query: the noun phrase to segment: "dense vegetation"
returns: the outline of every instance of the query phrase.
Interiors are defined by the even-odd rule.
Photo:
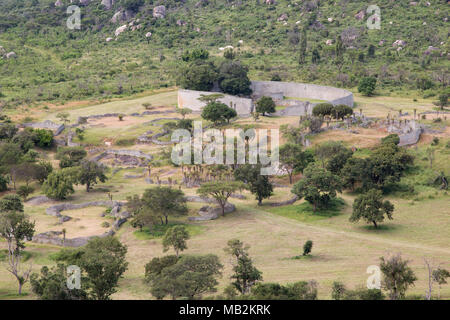
[[[15,51],[17,59],[0,59],[0,104],[12,107],[38,101],[51,101],[60,102],[85,98],[106,98],[116,95],[133,94],[149,89],[175,85],[180,68],[191,58],[179,49],[205,48],[213,62],[220,54],[219,47],[234,46],[234,52],[226,51],[225,57],[238,59],[249,68],[249,74],[252,79],[298,80],[353,88],[358,86],[364,77],[376,77],[377,89],[385,93],[397,90],[420,90],[422,96],[438,96],[448,81],[448,10],[446,0],[420,2],[414,6],[406,1],[379,0],[376,4],[381,8],[381,30],[368,30],[366,26],[368,15],[360,20],[354,16],[367,8],[367,1],[336,1],[317,0],[300,2],[281,0],[272,5],[260,0],[244,1],[176,1],[148,0],[136,1],[122,0],[116,2],[111,10],[106,10],[97,0],[82,8],[81,30],[69,30],[66,26],[66,5],[56,8],[53,0],[5,0],[0,3],[0,44],[6,52]],[[126,22],[110,23],[111,18],[120,7],[131,10],[128,22],[140,19],[141,28],[134,31],[128,30],[119,35],[117,41],[105,42],[106,38],[114,36],[114,31]],[[152,17],[152,9],[161,3],[167,7],[166,18],[159,19]],[[235,82],[227,80],[223,85],[233,90]],[[392,44],[397,40],[403,40],[406,44],[398,46]],[[149,39],[144,36],[149,32],[153,33]],[[331,39],[331,46],[325,43]],[[200,54],[197,58],[206,58]]]

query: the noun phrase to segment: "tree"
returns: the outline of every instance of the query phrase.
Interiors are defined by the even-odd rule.
[[[143,201],[137,194],[132,197],[127,197],[127,203],[126,205],[128,210],[133,218],[130,222],[133,228],[139,228],[141,232],[144,227],[151,227],[157,223],[158,219],[158,214],[150,210],[145,206]]]
[[[187,249],[187,245],[185,241],[189,239],[189,234],[186,228],[183,226],[178,225],[171,228],[167,230],[163,238],[163,242],[162,243],[164,248],[164,252],[168,251],[169,247],[173,247],[176,253],[177,258],[179,256],[179,252]]]
[[[0,127],[0,140],[5,140],[9,141],[15,136],[18,131],[18,129],[16,126],[16,125],[8,123],[3,123]]]
[[[332,286],[332,299],[337,300],[384,300],[385,296],[383,294],[380,289],[369,289],[362,287],[352,290],[347,289],[341,282],[335,281]]]
[[[273,186],[270,182],[269,177],[265,175],[261,175],[261,165],[256,165],[246,164],[235,169],[234,174],[235,179],[249,185],[249,189],[252,194],[255,194],[256,198],[258,201],[258,205],[262,205],[262,200],[270,197],[273,193]]]
[[[337,153],[331,156],[328,161],[326,167],[326,169],[334,174],[338,175],[341,174],[343,168],[347,162],[352,156],[353,154],[352,150],[344,148],[337,151]]]
[[[301,35],[300,41],[299,54],[299,64],[304,64],[306,60],[307,48],[307,35],[306,28],[303,28]]]
[[[339,178],[333,174],[311,163],[304,171],[304,178],[295,184],[291,192],[297,195],[300,199],[303,198],[313,205],[314,212],[316,212],[317,208],[326,208],[332,199],[336,198],[337,192],[342,192],[342,187]]]
[[[450,276],[450,272],[447,270],[442,268],[438,268],[432,271],[432,281],[438,283],[439,287],[439,293],[438,298],[440,298],[440,289],[441,285],[446,284],[447,284],[447,278],[449,278]]]
[[[181,115],[184,120],[185,118],[185,116],[192,113],[192,109],[186,108],[181,108],[177,109],[177,112]]]
[[[220,263],[216,255],[209,254],[202,256],[183,256],[179,258],[172,256],[161,258],[154,258],[146,267],[146,280],[151,284],[151,292],[157,299],[161,299],[168,295],[175,299],[178,297],[184,297],[188,299],[201,298],[202,295],[208,292],[215,292],[218,284],[217,277],[221,275],[221,270],[223,267]]]
[[[32,269],[31,265],[24,270],[21,261],[23,251],[25,247],[25,240],[31,241],[35,231],[35,223],[30,221],[28,217],[22,212],[24,207],[20,207],[15,200],[10,201],[3,198],[0,205],[0,237],[4,239],[7,243],[8,264],[7,269],[16,279],[19,285],[18,294],[21,295],[23,286],[28,280]]]
[[[201,115],[203,119],[211,121],[216,125],[222,123],[231,119],[237,116],[237,114],[235,110],[229,107],[225,104],[220,102],[209,102],[202,110]]]
[[[206,50],[202,48],[196,48],[191,51],[187,50],[183,53],[182,58],[183,61],[185,62],[189,62],[197,60],[207,60],[209,57],[209,52]]]
[[[382,286],[384,289],[388,291],[389,298],[392,300],[396,300],[404,298],[406,292],[409,286],[413,285],[417,278],[412,270],[408,265],[409,260],[403,260],[400,254],[397,254],[385,259],[384,257],[380,257],[380,269],[383,275]]]
[[[342,119],[343,121],[345,117],[353,114],[353,109],[347,105],[341,104],[336,106],[333,109],[332,116],[337,119]]]
[[[59,165],[61,169],[62,168],[72,167],[80,165],[81,161],[87,156],[87,152],[81,147],[60,147],[57,151],[55,158],[60,161]]]
[[[373,77],[364,77],[360,82],[358,87],[358,91],[363,94],[367,96],[372,96],[376,88],[376,85],[377,79]]]
[[[306,241],[303,247],[303,256],[305,256],[311,253],[312,248],[313,246],[313,242],[311,240],[307,240],[309,241]]]
[[[48,197],[53,199],[62,200],[66,199],[68,195],[72,194],[75,192],[73,188],[74,178],[74,172],[70,171],[71,167],[66,169],[63,169],[58,171],[52,172],[47,178],[43,185],[42,190]]]
[[[448,106],[448,95],[446,94],[442,94],[440,95],[439,96],[439,100],[436,102],[434,102],[435,105],[440,107],[440,110],[444,110],[444,108]]]
[[[320,104],[315,105],[312,112],[314,116],[319,117],[331,116],[334,108],[332,104],[328,103],[318,103]]]
[[[322,167],[323,168],[327,167],[326,166],[326,160],[330,159],[331,158],[337,154],[341,152],[346,152],[347,150],[342,143],[342,142],[333,141],[329,141],[318,145],[315,147],[314,152],[315,156],[321,161]]]
[[[239,190],[245,189],[246,188],[245,184],[239,181],[220,181],[216,182],[210,182],[204,183],[197,189],[197,193],[201,196],[207,197],[212,196],[217,202],[220,206],[222,210],[222,216],[226,215],[225,214],[225,206],[229,197],[234,193]]]
[[[378,227],[377,222],[384,222],[385,214],[392,221],[392,214],[394,210],[394,206],[387,200],[383,202],[383,199],[381,191],[373,189],[365,193],[358,196],[355,200],[353,204],[353,211],[349,221],[353,222],[358,222],[361,218],[365,220],[369,223],[373,223],[376,229]]]
[[[24,201],[26,200],[28,196],[34,192],[34,188],[24,185],[26,186],[20,186],[17,191],[17,194],[22,197]]]
[[[56,116],[59,120],[65,124],[70,122],[69,118],[70,116],[71,115],[67,112],[61,112],[56,115]]]
[[[210,91],[215,83],[213,82],[217,80],[217,73],[215,68],[212,63],[205,62],[201,60],[197,60],[185,67],[183,71],[180,73],[181,75],[178,81],[181,87],[185,89],[204,91]]]
[[[89,299],[100,300],[109,300],[111,295],[115,293],[118,286],[118,281],[123,277],[123,273],[127,270],[128,266],[126,259],[127,247],[121,243],[118,239],[112,236],[102,237],[97,237],[93,238],[83,247],[79,249],[69,251],[65,250],[61,251],[57,260],[66,262],[67,264],[79,266],[86,281],[86,290],[88,291]]]
[[[293,283],[288,284],[284,286],[277,283],[257,283],[252,290],[251,297],[257,300],[317,300],[317,284],[314,280],[308,282],[304,281],[300,281]]]
[[[257,101],[256,106],[256,112],[261,113],[264,117],[266,113],[273,113],[276,111],[275,108],[275,103],[271,97],[263,96]]]
[[[52,146],[53,144],[53,132],[49,130],[43,129],[35,129],[33,132],[34,135],[35,145],[42,148],[48,148]]]
[[[157,188],[147,189],[142,196],[142,200],[144,208],[155,215],[160,217],[161,223],[168,224],[168,217],[171,216],[183,215],[187,214],[188,210],[186,204],[186,200],[184,194],[181,190],[175,189],[168,187],[155,187]],[[165,221],[162,221],[164,217]]]
[[[103,165],[99,164],[94,161],[83,160],[80,165],[77,180],[81,185],[86,185],[86,191],[89,192],[92,186],[96,184],[99,181],[103,183],[107,180],[105,173],[105,168]]]
[[[306,151],[304,153],[301,149],[301,146],[297,144],[287,143],[281,147],[279,151],[280,161],[281,167],[288,173],[289,177],[289,183],[292,184],[293,182],[293,173],[297,171],[298,172],[302,172],[307,167],[309,163],[313,162],[313,157],[311,153]]]
[[[249,95],[253,92],[250,87],[251,83],[248,77],[248,68],[240,63],[239,61],[229,60],[223,62],[219,70],[219,78],[218,76],[219,85],[223,92],[233,95]]]
[[[391,144],[398,145],[400,143],[400,139],[398,135],[399,134],[391,134],[387,136],[382,138],[381,140],[381,144],[388,144],[393,143]]]
[[[52,164],[48,161],[41,161],[35,166],[34,177],[40,184],[43,184],[44,182],[47,178],[50,173],[52,173],[53,169],[53,168]]]
[[[30,280],[32,291],[42,300],[88,300],[88,294],[84,287],[86,282],[82,280],[81,283],[82,287],[79,289],[75,288],[70,290],[67,286],[68,275],[66,271],[68,266],[60,263],[57,266],[50,269],[46,266],[41,268],[40,274],[35,273],[31,275]]]
[[[7,194],[9,195],[5,195],[1,200],[0,198],[0,212],[24,212],[24,209],[23,204],[19,196],[17,195],[11,194]]]
[[[320,56],[319,52],[317,48],[315,48],[312,53],[312,60],[311,60],[313,64],[319,64],[320,62],[321,57]]]
[[[233,274],[230,278],[234,280],[231,284],[242,294],[248,294],[253,286],[259,281],[262,281],[262,273],[258,269],[253,266],[253,263],[248,253],[249,246],[244,246],[244,243],[237,239],[233,239],[228,241],[228,246],[224,249],[226,253],[230,254],[235,260],[235,264],[233,267]]]
[[[224,58],[228,60],[232,60],[234,59],[236,55],[233,50],[234,49],[229,48],[225,50],[223,54]]]

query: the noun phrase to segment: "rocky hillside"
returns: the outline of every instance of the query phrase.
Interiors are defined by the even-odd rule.
[[[388,94],[394,91],[417,91],[417,95],[430,97],[438,94],[448,85],[450,64],[449,59],[448,25],[450,2],[445,0],[414,1],[377,0],[381,15],[381,29],[368,29],[367,22],[374,24],[373,13],[367,13],[367,1],[353,0],[314,0],[308,1],[266,0],[17,0],[1,0],[0,8],[0,104],[9,107],[43,101],[61,102],[78,99],[107,97],[137,93],[144,90],[175,85],[184,50],[201,47],[220,59],[225,48],[233,48],[238,59],[248,66],[252,78],[266,80],[276,76],[286,81],[295,80],[354,88],[362,76],[377,76],[379,93]],[[69,29],[67,24],[74,26],[73,11],[67,9],[72,5],[80,6],[81,28]]]

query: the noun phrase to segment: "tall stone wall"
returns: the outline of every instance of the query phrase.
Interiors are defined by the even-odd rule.
[[[193,90],[180,89],[178,92],[178,108],[188,108],[196,112],[200,112],[203,107],[206,106],[204,102],[197,100],[203,95],[210,95],[218,92],[195,91]],[[229,95],[224,95],[224,97],[217,100],[231,107],[236,110],[237,114],[241,116],[245,116],[250,115],[253,111],[253,104],[251,99],[245,98]]]
[[[309,84],[272,81],[252,81],[251,88],[255,96],[261,96],[265,95],[268,96],[281,93],[285,96],[293,99],[298,98],[303,98],[328,101],[334,105],[343,104],[353,107],[353,94],[349,91],[342,89],[332,87]]]

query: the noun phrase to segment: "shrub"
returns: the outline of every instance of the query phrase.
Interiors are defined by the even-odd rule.
[[[309,240],[307,241],[306,241],[303,247],[303,256],[305,256],[311,253],[313,245],[313,241]]]
[[[312,111],[314,116],[321,116],[323,117],[328,115],[332,115],[333,109],[334,108],[332,104],[328,103],[320,103],[315,106]]]
[[[364,77],[360,82],[358,87],[358,91],[363,94],[367,96],[372,96],[376,88],[376,82],[377,82],[376,78],[372,77]]]

